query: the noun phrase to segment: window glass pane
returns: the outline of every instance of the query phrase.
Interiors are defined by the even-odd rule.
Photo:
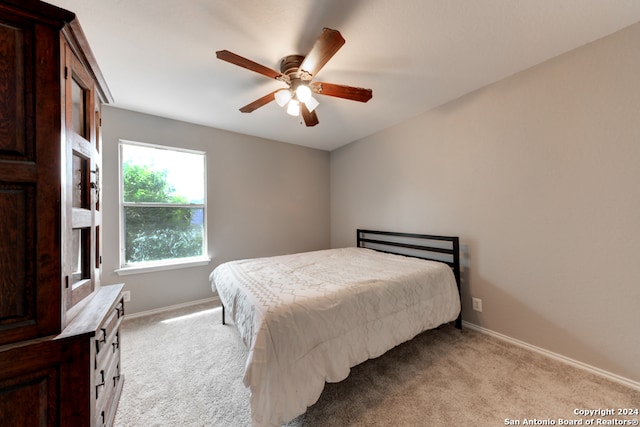
[[[204,204],[204,156],[200,154],[143,146],[122,144],[123,191],[123,202],[149,202],[187,204]]]
[[[72,263],[72,283],[75,283],[84,279],[90,278],[89,262],[90,254],[90,249],[89,245],[90,241],[90,228],[74,228],[72,231],[72,253],[73,257],[71,261]]]
[[[75,276],[82,276],[82,260],[83,256],[82,239],[82,229],[72,229],[72,243],[73,247],[72,254],[73,252],[72,267],[72,274]]]
[[[157,146],[121,142],[122,204],[123,233],[123,265],[204,256],[206,247],[205,224],[205,155],[201,153],[191,152]]]
[[[129,207],[124,207],[125,239],[125,262],[130,263],[154,261],[199,256],[203,256],[204,228],[204,208],[168,207]]]
[[[72,186],[72,207],[77,208],[82,208],[86,209],[90,207],[90,199],[88,193],[88,189],[87,174],[89,163],[88,159],[82,157],[75,152],[74,151],[72,158],[73,165]]]
[[[77,83],[75,79],[71,79],[72,111],[72,129],[81,136],[86,137],[85,126],[85,90]]]

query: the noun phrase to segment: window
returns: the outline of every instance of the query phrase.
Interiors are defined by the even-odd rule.
[[[148,144],[120,141],[120,160],[121,186],[120,191],[121,239],[121,267],[126,268],[154,265],[160,265],[202,260],[206,253],[206,205],[205,170],[206,158],[204,153]]]

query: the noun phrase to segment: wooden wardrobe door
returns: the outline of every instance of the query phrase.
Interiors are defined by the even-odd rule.
[[[0,235],[0,345],[58,333],[61,329],[60,281],[61,277],[59,240],[60,236],[60,143],[61,122],[59,68],[58,58],[50,53],[56,51],[59,34],[52,28],[32,22],[25,18],[9,13],[2,13],[0,22],[0,123]],[[47,124],[36,126],[36,121]],[[38,58],[38,67],[33,63]]]
[[[63,237],[62,242],[65,295],[64,304],[67,311],[99,287],[99,270],[100,266],[99,239],[101,217],[99,211],[101,157],[98,150],[99,116],[95,113],[99,106],[93,80],[76,57],[69,46],[65,44],[64,76],[65,136],[66,189],[63,196]]]

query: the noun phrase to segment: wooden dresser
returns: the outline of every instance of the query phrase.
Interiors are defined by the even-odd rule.
[[[102,286],[100,282],[102,258],[101,153],[101,105],[113,100],[78,21],[73,13],[36,0],[0,0],[0,426],[99,426],[112,424],[123,383],[120,362],[120,324],[125,313],[120,285]]]
[[[120,325],[124,316],[124,305],[121,292],[123,284],[122,285],[102,286],[96,294],[82,311],[69,324],[55,340],[83,340],[83,348],[82,360],[78,363],[80,371],[84,367],[86,372],[80,372],[84,385],[78,397],[79,400],[86,399],[85,405],[89,407],[91,412],[88,420],[95,420],[94,424],[87,423],[86,425],[107,426],[112,425],[118,400],[121,393],[124,378],[121,374],[120,359]]]

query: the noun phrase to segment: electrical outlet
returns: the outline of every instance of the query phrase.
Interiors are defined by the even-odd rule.
[[[126,302],[130,302],[131,300],[131,293],[128,289],[127,291],[122,291],[123,297],[123,301]]]
[[[479,298],[472,298],[472,306],[474,311],[482,312],[482,300]]]

